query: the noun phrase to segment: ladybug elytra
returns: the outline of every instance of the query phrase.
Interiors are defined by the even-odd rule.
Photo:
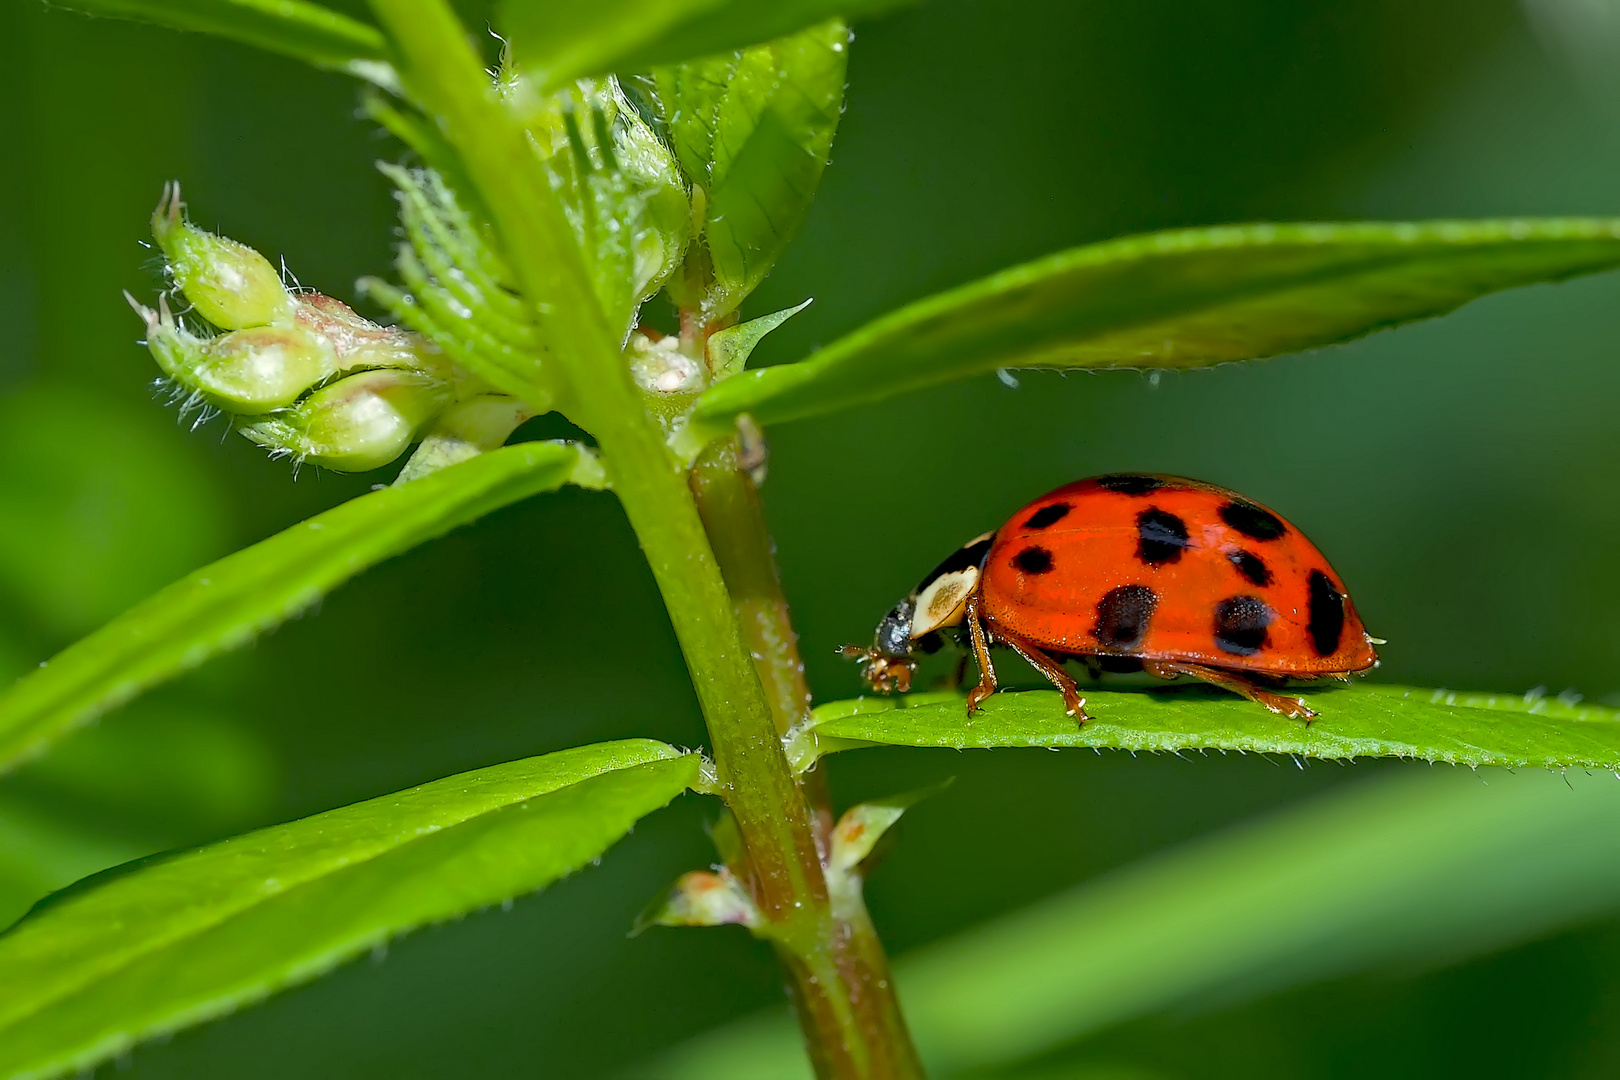
[[[863,661],[862,675],[877,692],[908,691],[915,666],[914,652],[935,652],[945,634],[965,638],[981,673],[966,702],[970,715],[998,687],[989,646],[1011,647],[1057,687],[1077,722],[1089,719],[1075,681],[1062,667],[1065,658],[1081,658],[1093,672],[1142,670],[1161,679],[1190,676],[1245,696],[1276,713],[1307,720],[1317,715],[1300,700],[1272,692],[1289,679],[1346,678],[1374,667],[1378,658],[1342,582],[1313,544],[1276,513],[1233,492],[1206,483],[1163,475],[1118,474],[1077,481],[1027,504],[998,530],[973,539],[939,565],[879,623],[872,648],[845,647],[845,654]]]

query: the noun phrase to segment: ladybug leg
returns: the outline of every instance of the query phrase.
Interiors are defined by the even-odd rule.
[[[1085,701],[1079,694],[1076,682],[1063,668],[1061,662],[1032,643],[1017,636],[998,631],[998,639],[1013,649],[1060,691],[1065,704],[1065,711],[1082,725],[1090,718],[1084,709]]]
[[[1238,694],[1261,705],[1270,711],[1294,719],[1309,721],[1319,715],[1300,699],[1274,693],[1263,688],[1251,679],[1240,674],[1196,664],[1167,661],[1143,660],[1144,668],[1149,674],[1162,679],[1171,679],[1181,675],[1190,676]]]
[[[978,710],[983,701],[992,695],[997,690],[997,680],[989,650],[989,640],[980,615],[976,591],[967,601],[964,619],[969,631],[972,651],[980,672],[979,682],[968,694],[966,706],[969,717]]]

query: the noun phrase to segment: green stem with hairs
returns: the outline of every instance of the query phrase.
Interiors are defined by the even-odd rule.
[[[849,931],[832,916],[809,803],[789,767],[769,700],[741,634],[728,591],[681,463],[671,454],[621,359],[619,343],[591,288],[583,258],[527,134],[496,95],[464,29],[443,0],[371,0],[389,38],[405,87],[453,145],[491,216],[509,264],[549,351],[550,378],[523,362],[481,373],[501,390],[541,406],[559,380],[558,406],[596,438],[611,487],[622,503],[660,588],[707,724],[723,796],[738,825],[765,931],[786,963],[819,1075],[831,1078],[911,1077],[917,1071],[892,1071],[888,1063],[914,1055],[868,1041],[873,1035],[860,1020],[867,995],[860,974],[839,961]]]
[[[769,699],[778,730],[784,732],[808,717],[810,698],[803,665],[757,488],[747,471],[739,464],[736,440],[722,440],[710,445],[695,464],[690,477],[698,506],[729,589],[739,625]],[[857,893],[847,910],[836,911],[831,962],[842,984],[850,989],[850,1018],[870,1056],[863,1076],[903,1078],[923,1076],[893,985],[885,950]],[[829,849],[833,817],[824,774],[814,767],[801,779],[823,852]],[[821,1019],[810,1010],[815,1003],[796,999],[802,1025],[814,1053]],[[846,1075],[820,1068],[824,1075]]]

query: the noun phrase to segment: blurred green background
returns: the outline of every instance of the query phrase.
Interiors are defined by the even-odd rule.
[[[800,241],[746,309],[755,314],[817,299],[759,350],[764,363],[790,360],[896,304],[1050,250],[1142,229],[1246,220],[1620,212],[1620,56],[1562,0],[1193,0],[1153,6],[1114,0],[936,0],[859,28],[834,161]],[[1098,471],[1183,472],[1239,489],[1285,512],[1335,561],[1373,632],[1390,639],[1377,679],[1468,689],[1573,691],[1619,705],[1620,274],[1489,297],[1453,316],[1305,356],[1174,376],[1024,374],[1017,390],[989,378],[774,431],[766,503],[818,699],[857,693],[854,669],[835,656],[944,553],[1047,488]],[[0,677],[9,679],[173,577],[389,478],[290,472],[216,424],[188,432],[152,393],[153,367],[119,289],[148,298],[158,283],[144,224],[165,179],[183,180],[195,220],[285,259],[304,284],[350,299],[354,278],[389,266],[393,205],[372,161],[401,151],[358,117],[352,83],[225,43],[13,3],[0,7],[0,198]],[[704,736],[672,635],[631,533],[610,497],[570,489],[509,510],[367,574],[305,618],[137,704],[0,788],[0,922],[73,877],[134,856],[316,811],[468,768],[593,740],[646,735],[695,746]],[[597,1076],[780,997],[771,957],[739,930],[625,933],[635,912],[669,879],[712,858],[700,825],[712,808],[693,796],[646,822],[599,867],[512,908],[419,933],[327,980],[133,1054],[121,1067],[134,1077]],[[918,809],[868,894],[878,926],[897,955],[1189,838],[1401,765],[1310,765],[1246,758],[870,750],[828,763],[840,804],[956,776],[955,788]],[[1584,925],[1452,966],[1411,965],[1134,1022],[1090,1041],[1075,1059],[1107,1076],[1610,1076],[1620,1060],[1620,921]]]

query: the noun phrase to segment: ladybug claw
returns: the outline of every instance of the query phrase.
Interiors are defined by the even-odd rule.
[[[1266,700],[1257,699],[1269,710],[1285,717],[1304,721],[1307,725],[1320,715],[1299,698],[1288,698],[1275,695],[1268,695]]]

